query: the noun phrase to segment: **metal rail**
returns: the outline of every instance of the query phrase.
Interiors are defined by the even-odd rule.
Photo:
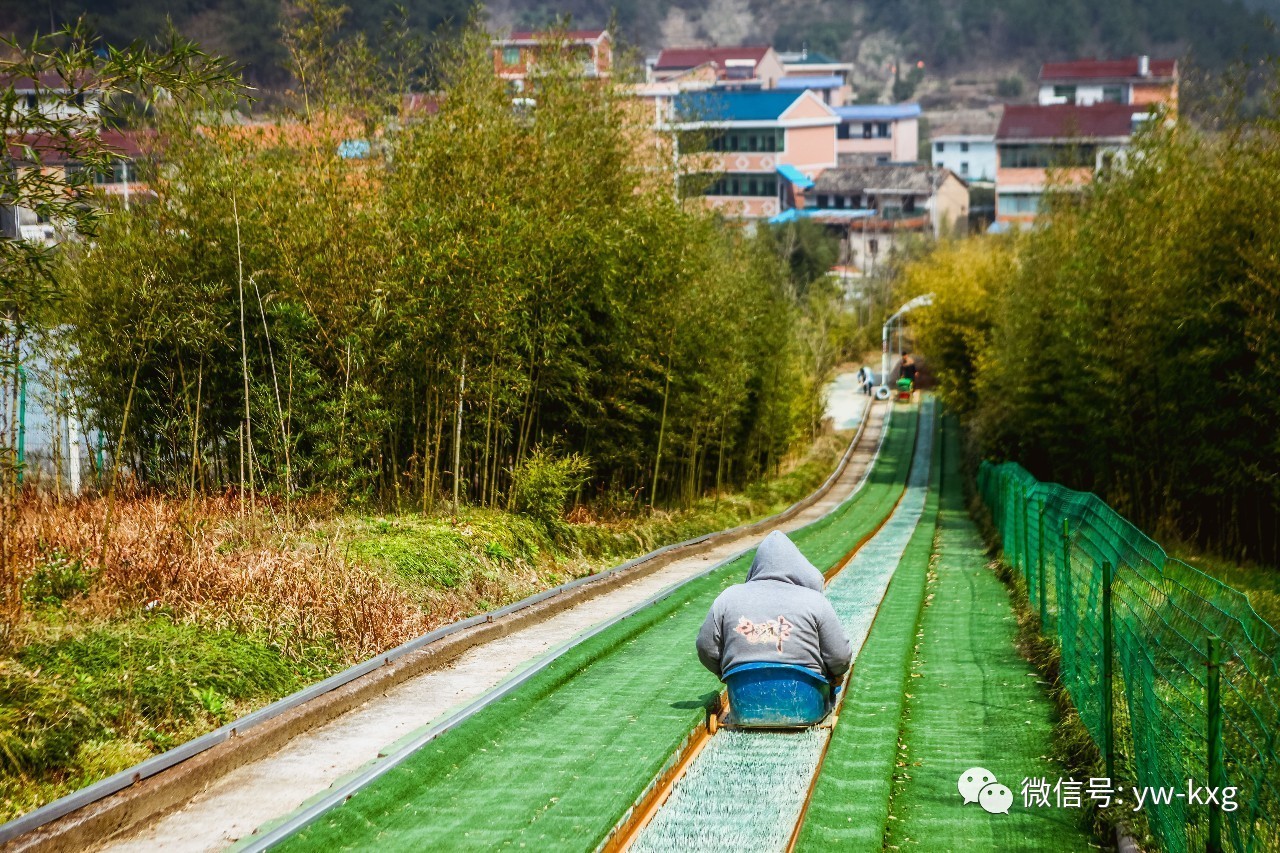
[[[587,584],[603,580],[659,558],[673,551],[689,548],[712,539],[748,534],[755,529],[787,519],[825,495],[843,473],[865,431],[872,405],[869,401],[858,429],[834,471],[816,490],[775,515],[755,522],[705,534],[659,548],[601,572],[570,581],[495,610],[455,622],[413,639],[391,650],[364,661],[210,732],[56,800],[0,826],[0,845],[45,826],[80,809],[100,801],[173,767],[274,718],[316,699],[451,635],[475,626],[491,622]],[[669,594],[670,589],[658,594],[654,602]],[[633,612],[629,611],[613,620],[618,622]],[[579,642],[594,634],[587,634],[572,641]],[[448,729],[466,717],[450,722],[450,716]],[[886,413],[885,430],[890,422]],[[509,690],[504,684],[498,690]]]

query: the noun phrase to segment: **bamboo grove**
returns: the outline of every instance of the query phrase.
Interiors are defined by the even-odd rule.
[[[486,35],[475,27],[436,61],[444,82],[430,112],[387,109],[361,86],[345,85],[360,53],[319,44],[331,67],[300,74],[306,111],[294,121],[255,126],[206,124],[189,133],[161,131],[151,183],[156,198],[106,218],[95,238],[67,250],[55,323],[82,406],[138,480],[169,490],[203,492],[242,487],[250,494],[328,491],[403,509],[430,508],[441,499],[506,506],[514,477],[533,460],[576,459],[573,470],[590,470],[579,498],[625,503],[684,502],[717,486],[742,483],[773,468],[815,425],[819,383],[839,355],[831,293],[796,278],[770,239],[748,236],[677,193],[676,165],[651,128],[652,113],[637,109],[614,80],[581,80],[569,64],[547,63],[532,99],[517,102],[494,73]]]
[[[903,279],[907,292],[937,292],[935,308],[919,316],[921,341],[949,404],[968,418],[979,455],[1017,460],[1041,478],[1096,492],[1145,531],[1172,541],[1185,541],[1274,564],[1280,552],[1280,329],[1280,245],[1274,225],[1280,218],[1280,137],[1274,102],[1260,119],[1155,125],[1142,135],[1124,163],[1098,177],[1086,190],[1056,193],[1047,223],[1021,235],[956,245],[910,267]]]

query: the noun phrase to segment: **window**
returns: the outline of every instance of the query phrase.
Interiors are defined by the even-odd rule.
[[[37,96],[33,94],[28,94],[25,98],[26,105],[28,110],[34,110],[37,108],[38,102]]]
[[[842,122],[837,129],[837,135],[838,139],[847,139],[852,138],[850,124]]]
[[[862,126],[862,135],[864,139],[871,139],[873,135],[873,124],[870,122],[864,122]]]
[[[935,148],[937,153],[945,153],[945,143],[941,142],[935,143]]]
[[[1096,146],[1091,144],[1065,144],[1063,145],[1002,145],[999,150],[1000,167],[1007,168],[1092,167],[1096,159]]]
[[[960,142],[960,149],[961,153],[967,153],[969,150],[969,142]]]
[[[889,129],[889,124],[885,122],[879,122],[876,126],[876,136],[879,138],[887,138],[890,136]]]
[[[720,152],[776,152],[784,149],[783,131],[779,130],[741,131],[728,131],[712,137],[709,141],[710,150]],[[683,144],[684,150],[693,150],[695,142],[692,138],[689,142]]]
[[[1076,86],[1072,85],[1055,85],[1053,88],[1054,98],[1064,98],[1068,103],[1074,103],[1076,99]]]
[[[502,52],[502,61],[505,66],[516,66],[520,64],[520,51],[518,47],[505,47]]]
[[[1040,195],[1035,193],[1001,193],[998,197],[998,211],[1001,215],[1018,214],[1034,214],[1038,212]]]
[[[878,254],[878,240],[873,238],[867,241],[867,251],[872,255]]]
[[[829,196],[821,194],[817,196],[817,207],[821,209],[827,209],[829,206]]]
[[[761,197],[776,197],[778,192],[777,176],[758,174],[728,174],[709,184],[704,191],[704,195],[713,196]]]
[[[82,91],[81,93],[77,93],[74,97],[74,101],[75,105],[79,108],[83,108],[85,105],[85,95]]]
[[[844,209],[846,205],[846,201],[845,197],[841,196],[837,196],[834,199],[835,204],[833,206],[837,209]]]
[[[969,163],[961,161],[960,166],[960,174],[963,176],[969,176]]]
[[[1110,85],[1102,87],[1102,101],[1109,103],[1124,103],[1124,94],[1123,87],[1118,85]]]

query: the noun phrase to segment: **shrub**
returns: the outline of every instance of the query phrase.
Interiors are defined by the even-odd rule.
[[[1000,79],[997,83],[996,88],[996,92],[999,97],[1006,98],[1018,98],[1023,94],[1024,86],[1022,78],[1013,75]]]
[[[591,462],[584,456],[578,453],[557,457],[552,450],[540,447],[512,471],[513,495],[516,510],[544,523],[556,522],[562,518],[567,498],[588,480]]]

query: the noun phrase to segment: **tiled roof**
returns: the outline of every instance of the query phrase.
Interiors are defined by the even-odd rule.
[[[676,70],[689,69],[708,63],[714,63],[722,67],[730,60],[749,60],[758,64],[771,48],[766,45],[734,47],[698,47],[668,48],[661,51],[654,66],[655,70]]]
[[[903,103],[888,105],[855,105],[843,106],[835,108],[843,121],[890,121],[918,117],[921,113],[921,109],[918,103]]]
[[[115,130],[104,130],[97,134],[88,134],[83,137],[58,137],[32,133],[11,135],[7,141],[8,155],[15,160],[25,162],[27,158],[25,148],[30,148],[44,166],[60,165],[77,159],[77,154],[82,154],[92,145],[98,145],[89,138],[95,135],[102,145],[111,152],[129,159],[137,159],[146,153],[145,149],[154,146],[156,135],[154,130],[123,131]]]
[[[574,30],[562,32],[546,31],[512,31],[505,41],[548,41],[562,38],[571,41],[595,41],[605,35],[607,31],[603,29],[593,29],[591,30]]]
[[[1133,117],[1145,113],[1144,107],[1128,104],[1102,103],[1089,106],[1080,106],[1068,104],[1044,106],[1032,105],[1007,105],[996,134],[997,141],[1081,138],[1106,138],[1129,137],[1133,131]]]
[[[947,169],[918,163],[889,164],[845,165],[823,171],[816,179],[813,193],[859,194],[868,190],[893,191],[931,196],[951,172]]]
[[[710,90],[682,93],[675,99],[675,114],[682,121],[724,122],[741,121],[769,121],[778,119],[804,94],[793,91],[761,90]]]
[[[1131,57],[1117,60],[1079,60],[1064,62],[1049,62],[1042,65],[1040,76],[1041,82],[1056,81],[1085,80],[1094,81],[1163,78],[1170,79],[1175,75],[1177,63],[1175,59],[1151,59],[1149,63],[1150,75],[1146,78],[1139,77],[1139,57]]]

